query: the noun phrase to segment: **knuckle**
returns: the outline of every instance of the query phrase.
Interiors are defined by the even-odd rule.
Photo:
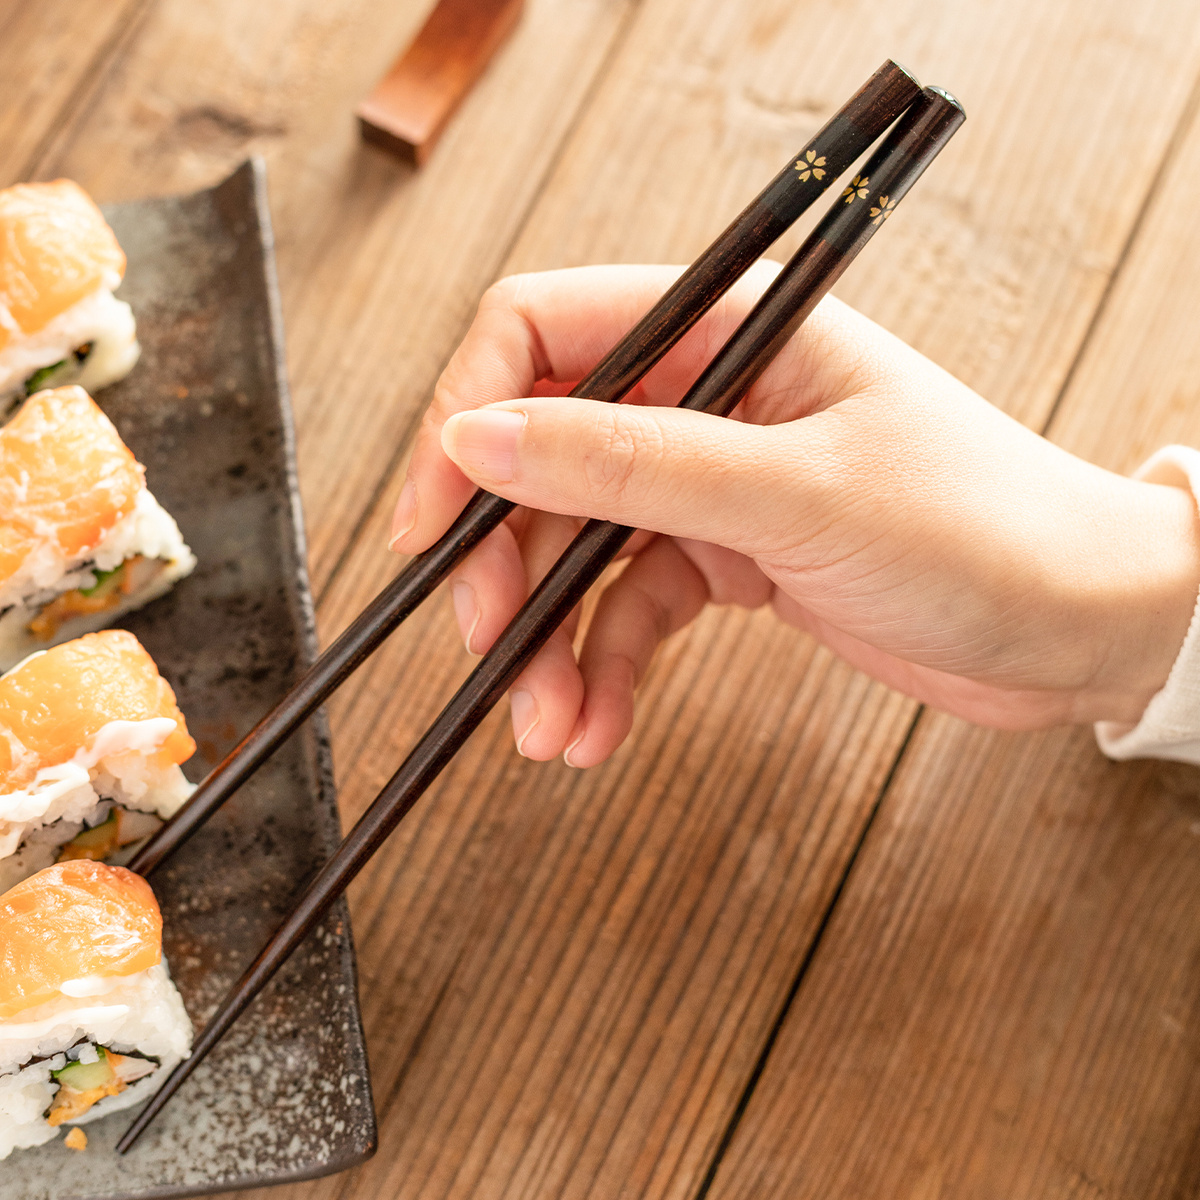
[[[630,601],[635,610],[636,617],[648,633],[655,645],[660,644],[668,638],[671,632],[671,621],[669,611],[661,601],[641,587],[633,587],[630,594]]]
[[[527,272],[505,276],[494,282],[486,289],[481,298],[479,306],[480,313],[489,313],[499,310],[521,314],[523,309],[533,275]]]
[[[433,431],[438,431],[449,417],[468,407],[448,370],[435,384],[432,400],[423,418],[423,425]]]
[[[535,380],[551,373],[551,364],[536,315],[539,273],[524,273],[503,277],[488,288],[481,299],[474,327],[487,339],[514,350],[523,346],[520,357],[529,356]]]
[[[505,276],[491,284],[484,292],[480,301],[479,307],[482,312],[497,307],[511,308],[520,290],[519,281],[521,276]]]
[[[597,442],[599,449],[585,457],[586,482],[590,493],[606,505],[619,504],[629,497],[636,484],[643,487],[651,483],[663,449],[662,438],[653,427],[617,420],[615,414],[607,414]]]

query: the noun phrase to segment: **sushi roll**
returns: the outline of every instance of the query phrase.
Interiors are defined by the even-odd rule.
[[[0,892],[53,862],[69,859],[106,859],[153,832],[188,799],[193,789],[180,767],[196,750],[170,685],[161,677],[151,657],[130,632],[111,630],[92,634],[34,655],[0,678]]]
[[[0,420],[8,419],[26,397],[45,387],[76,383],[93,391],[123,378],[136,363],[139,353],[134,316],[129,306],[112,295],[124,276],[126,261],[115,235],[90,197],[74,182],[62,179],[53,182],[19,184],[0,191]]]
[[[64,1126],[82,1125],[145,1100],[191,1049],[192,1026],[161,955],[161,911],[147,882],[127,870],[86,860],[53,865],[0,896],[0,1160],[18,1149],[40,1145],[56,1137]]]
[[[176,524],[145,487],[144,472],[109,421],[81,387],[65,387],[35,394],[0,432],[0,670],[6,670],[34,651],[112,624],[116,618],[162,595],[196,563]]]

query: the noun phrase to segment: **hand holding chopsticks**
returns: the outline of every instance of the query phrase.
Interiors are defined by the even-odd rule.
[[[888,60],[785,167],[570,394],[598,400],[617,402],[656,364],[781,235],[857,159],[918,95],[919,85],[901,66]],[[514,505],[487,492],[477,492],[450,529],[433,547],[411,560],[318,659],[282,702],[211,772],[185,806],[127,865],[145,876],[204,823],[321,703],[325,701],[436,588],[452,568],[512,512]]]
[[[197,1042],[191,1058],[176,1069],[117,1146],[126,1151],[364,865],[633,533],[633,529],[593,520],[586,525],[303,894],[295,909],[219,1008]],[[921,93],[863,170],[862,191],[838,200],[682,401],[683,406],[721,414],[730,413],[792,333],[825,294],[964,120],[962,109],[948,94],[932,87]],[[498,511],[500,520],[513,506],[494,497],[477,497],[466,510],[473,527],[484,525]],[[625,392],[666,350],[627,354],[627,361],[645,363],[635,377],[614,367],[609,378]],[[377,609],[359,641],[373,649],[387,632],[371,640],[379,625],[395,628],[394,611]],[[176,841],[161,836],[132,864],[144,870],[154,865]],[[719,259],[740,275],[752,262],[730,245],[715,257],[711,249],[700,261]],[[710,262],[714,277],[704,309],[733,283]],[[685,330],[664,332],[648,322],[660,305],[637,328],[672,345]],[[447,541],[443,556],[461,555],[482,536]],[[269,747],[247,767],[235,762],[228,775],[241,782],[270,751]],[[781,175],[754,204],[773,214],[772,189],[780,187]],[[667,296],[681,293],[693,267]],[[689,310],[688,328],[705,309]],[[693,308],[702,302],[699,290],[688,301]],[[371,650],[365,650],[344,673],[348,674]],[[213,811],[236,782],[206,810]],[[592,375],[604,371],[615,352]]]

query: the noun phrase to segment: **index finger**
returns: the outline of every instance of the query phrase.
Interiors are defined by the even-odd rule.
[[[442,452],[441,428],[451,414],[494,402],[534,395],[541,380],[560,384],[577,382],[626,334],[675,280],[683,268],[668,266],[592,266],[508,277],[490,288],[482,299],[476,317],[436,385],[433,402],[423,418],[393,524],[392,549],[413,553],[426,548],[445,532],[476,488]],[[694,330],[693,346],[678,345],[645,381],[647,395],[661,404],[676,401],[695,373],[689,366],[714,337],[722,340],[768,285],[778,266],[761,262],[735,288],[737,293],[701,323],[721,325],[721,330]]]

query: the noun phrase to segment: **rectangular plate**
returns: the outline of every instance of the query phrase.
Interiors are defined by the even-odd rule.
[[[175,689],[200,751],[184,771],[197,780],[282,696],[315,655],[316,642],[304,547],[263,166],[249,161],[219,186],[190,196],[119,204],[105,210],[129,259],[120,295],[134,307],[143,351],[131,376],[96,397],[147,471],[149,487],[179,523],[200,564],[171,594],[123,622],[145,645]],[[372,1154],[377,1140],[345,902],[336,907],[128,1155],[118,1159],[112,1147],[135,1113],[127,1111],[86,1126],[90,1147],[82,1154],[63,1148],[61,1138],[41,1148],[15,1152],[0,1165],[0,1200],[182,1196],[317,1177],[357,1164]],[[318,713],[152,880],[164,915],[164,949],[189,1013],[199,1029],[284,916],[309,876],[330,855],[340,835],[325,718]]]

